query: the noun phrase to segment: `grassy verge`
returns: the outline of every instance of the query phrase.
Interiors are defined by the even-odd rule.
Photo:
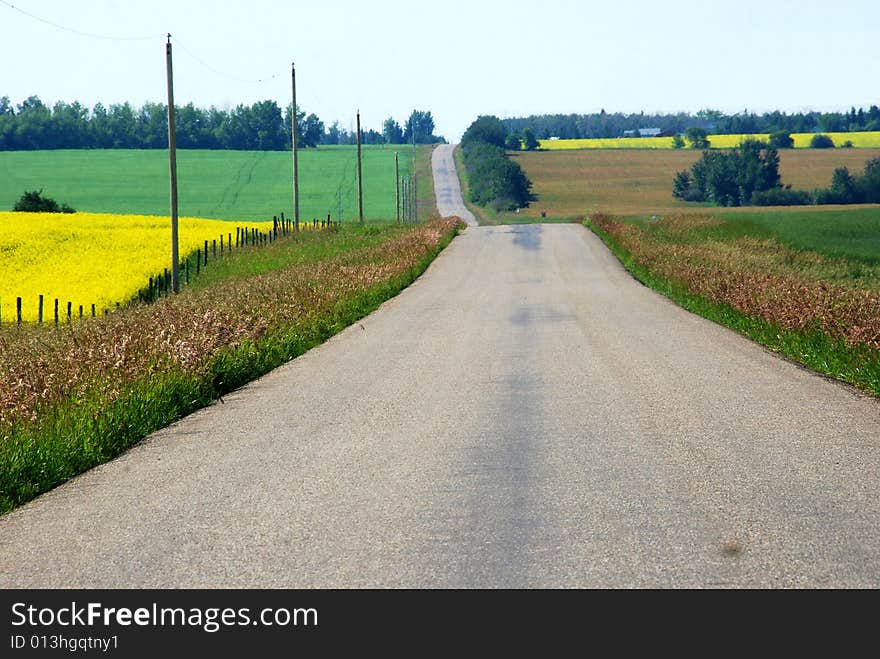
[[[453,152],[453,156],[460,185],[462,196],[465,206],[475,217],[480,225],[493,224],[489,215],[489,210],[477,206],[470,202],[469,186],[465,172],[464,158],[460,146],[457,146]]]
[[[880,320],[876,313],[878,293],[841,284],[831,284],[814,275],[825,271],[828,265],[821,263],[812,271],[803,269],[803,261],[817,262],[815,254],[799,254],[779,244],[773,245],[747,237],[739,242],[700,239],[700,232],[708,236],[718,220],[711,218],[680,218],[666,227],[639,222],[615,220],[599,214],[586,222],[636,279],[690,311],[723,325],[814,371],[854,385],[880,397]],[[785,273],[774,270],[787,261],[789,268]]]
[[[347,227],[338,232],[317,232],[277,243],[256,254],[237,254],[217,263],[217,267],[180,295],[57,329],[29,326],[0,330],[0,511],[7,511],[83,471],[111,459],[149,434],[310,349],[365,315],[410,284],[459,231],[458,223],[438,220],[409,227]]]

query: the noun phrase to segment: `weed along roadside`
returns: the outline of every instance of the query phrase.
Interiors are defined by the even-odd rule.
[[[437,220],[411,226],[346,226],[334,232],[305,232],[293,240],[280,240],[257,251],[242,250],[217,261],[180,294],[80,323],[43,327],[27,324],[0,327],[0,511],[5,512],[81,472],[115,457],[145,436],[310,349],[373,310],[414,281],[463,226],[457,219]]]
[[[753,224],[732,216],[723,218],[706,215],[673,215],[653,221],[615,218],[597,213],[584,223],[599,236],[635,278],[689,310],[743,334],[775,352],[817,372],[857,386],[880,397],[880,274],[880,265],[856,257],[831,257],[814,250],[796,250]],[[822,216],[816,215],[813,221],[822,222]]]

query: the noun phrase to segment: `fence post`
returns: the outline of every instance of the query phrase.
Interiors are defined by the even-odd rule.
[[[72,321],[72,302],[68,300],[67,305],[67,321],[69,325]]]
[[[59,302],[58,298],[54,298],[54,322],[56,326],[59,324]]]
[[[39,294],[38,313],[38,324],[43,324],[43,310],[44,296]]]
[[[206,268],[208,261],[208,240],[204,240],[204,265]]]
[[[91,306],[91,314],[92,318],[95,318],[96,316],[96,307],[95,303],[92,303]]]
[[[22,297],[17,297],[16,305],[17,313],[17,324],[21,326],[22,320]]]

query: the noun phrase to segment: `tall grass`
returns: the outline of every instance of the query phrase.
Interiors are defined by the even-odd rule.
[[[213,273],[180,295],[57,329],[27,326],[0,329],[0,511],[7,511],[82,471],[114,457],[146,435],[308,350],[369,312],[411,283],[460,229],[457,220],[436,220],[411,227],[350,227],[338,233],[324,232],[281,241],[260,252],[259,262],[242,253],[219,262]]]
[[[880,397],[880,290],[830,283],[816,275],[827,268],[816,255],[800,254],[781,245],[758,239],[711,240],[705,238],[722,222],[714,218],[700,217],[675,218],[664,226],[618,220],[596,214],[586,223],[608,246],[631,273],[641,282],[670,298],[686,309],[726,326],[815,371],[849,383]],[[802,266],[806,263],[818,263],[814,271]]]

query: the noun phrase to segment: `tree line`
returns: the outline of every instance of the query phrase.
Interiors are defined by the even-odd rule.
[[[759,114],[745,111],[731,115],[712,109],[705,109],[695,113],[655,114],[637,113],[608,113],[603,109],[600,113],[584,114],[550,114],[504,119],[505,126],[510,133],[522,134],[529,128],[540,140],[555,137],[562,139],[616,138],[624,136],[624,132],[647,128],[658,128],[667,134],[680,134],[694,127],[703,129],[709,134],[749,134],[787,131],[793,133],[834,132],[880,131],[880,107],[873,105],[866,109],[853,107],[847,112],[806,112],[788,113],[775,111]]]
[[[776,146],[762,140],[749,139],[733,149],[722,151],[704,151],[701,158],[690,169],[676,173],[673,182],[673,196],[684,201],[710,203],[722,206],[780,206],[784,205],[880,203],[880,156],[867,161],[861,174],[852,174],[846,166],[835,169],[829,187],[811,191],[792,189],[791,185],[783,185],[779,170],[780,159]]]
[[[99,102],[91,110],[78,102],[69,103],[60,101],[49,107],[36,96],[31,96],[15,108],[6,95],[0,99],[0,150],[131,148],[167,148],[167,105],[148,102],[137,109],[127,102],[106,107]],[[174,108],[177,146],[184,149],[289,150],[291,146],[291,104],[283,110],[275,101],[267,100],[248,105],[240,104],[230,110],[197,108],[192,103]],[[382,131],[370,129],[362,132],[362,142],[366,144],[409,144],[414,140],[420,144],[442,142],[443,138],[434,134],[435,126],[431,112],[414,110],[403,126],[390,117],[384,122]],[[299,146],[307,148],[322,145],[356,144],[356,131],[349,131],[334,122],[328,127],[313,113],[306,114],[298,105],[296,115]]]
[[[508,132],[501,120],[493,116],[481,116],[468,127],[461,140],[461,146],[468,183],[468,193],[471,201],[479,205],[488,206],[496,211],[511,210],[527,206],[532,199],[531,189],[532,183],[521,169],[520,165],[509,158],[505,152],[508,136]]]

